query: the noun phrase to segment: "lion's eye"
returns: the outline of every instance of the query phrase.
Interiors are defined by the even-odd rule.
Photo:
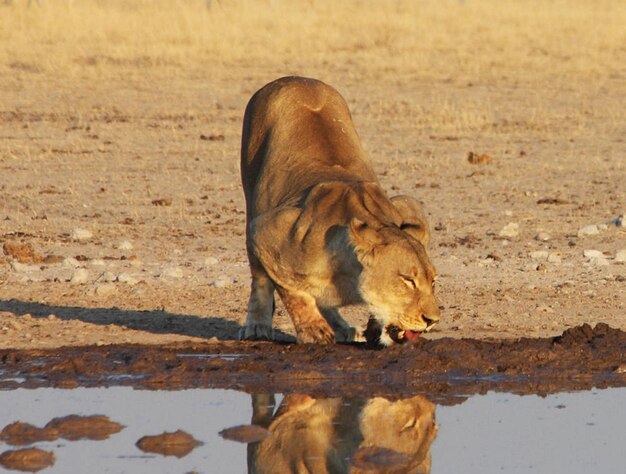
[[[416,283],[414,279],[407,276],[401,275],[401,277],[405,285],[406,285],[410,288],[415,290],[417,287]]]

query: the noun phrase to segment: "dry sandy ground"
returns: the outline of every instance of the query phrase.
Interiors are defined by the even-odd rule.
[[[549,7],[520,9],[503,1],[502,11],[484,15],[485,1],[471,2],[434,2],[413,25],[390,14],[396,3],[381,2],[386,11],[369,13],[382,25],[369,36],[348,41],[350,33],[331,21],[323,41],[306,43],[327,13],[325,1],[314,5],[299,30],[297,10],[284,13],[286,36],[279,45],[262,32],[250,40],[266,46],[222,57],[203,45],[152,32],[152,48],[130,47],[132,23],[120,34],[126,50],[108,46],[106,36],[93,38],[94,50],[75,48],[51,27],[28,33],[29,25],[63,21],[64,12],[50,12],[50,7],[2,6],[2,17],[21,15],[13,36],[4,27],[2,41],[10,46],[0,57],[0,348],[36,348],[128,342],[155,344],[199,338],[234,339],[245,316],[249,279],[244,246],[244,205],[238,171],[241,118],[249,95],[268,81],[290,73],[317,77],[336,87],[348,101],[359,133],[387,192],[414,195],[425,202],[433,234],[430,255],[440,274],[439,298],[444,309],[441,324],[431,337],[513,337],[554,335],[575,324],[603,322],[626,330],[626,229],[611,222],[626,211],[626,49],[618,2],[607,2],[606,10],[575,1]],[[183,12],[191,18],[224,14],[223,9],[192,11],[201,4],[190,2]],[[274,325],[285,333],[294,334],[289,318],[279,304]],[[159,40],[177,45],[184,53],[167,51],[178,60],[160,60]],[[368,313],[359,308],[343,312],[353,324],[364,324]],[[488,163],[468,163],[469,151],[490,156]],[[280,2],[272,2],[277,29],[281,24]],[[596,224],[598,233],[583,236],[579,230]],[[474,33],[468,36],[453,25],[465,25]],[[416,27],[414,44],[405,38]],[[290,44],[297,31],[305,38]],[[233,14],[219,21],[240,21]],[[356,2],[345,2],[361,15]]]

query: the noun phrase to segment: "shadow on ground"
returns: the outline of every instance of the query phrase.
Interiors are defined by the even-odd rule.
[[[16,300],[0,300],[0,311],[5,311],[17,314],[24,314],[28,313],[35,317],[43,318],[53,314],[60,319],[67,320],[78,320],[88,323],[102,325],[114,324],[131,329],[145,331],[158,334],[175,334],[209,339],[215,337],[224,340],[237,340],[239,330],[241,326],[237,323],[218,316],[201,317],[197,316],[171,313],[157,310],[138,311],[115,308],[90,308],[70,306],[56,306]]]

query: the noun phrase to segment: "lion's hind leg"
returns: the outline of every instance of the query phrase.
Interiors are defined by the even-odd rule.
[[[272,322],[275,306],[274,295],[275,285],[264,270],[252,267],[252,277],[251,292],[248,304],[248,311],[245,325],[240,329],[239,336],[240,340],[273,340],[274,336],[274,332],[272,328]]]
[[[334,331],[322,314],[317,306],[315,299],[307,293],[299,291],[288,290],[277,286],[277,290],[294,324],[299,343],[314,343],[329,344],[335,342],[335,336]]]

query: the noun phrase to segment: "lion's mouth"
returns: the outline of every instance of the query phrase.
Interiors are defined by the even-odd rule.
[[[407,342],[411,343],[415,343],[421,335],[422,331],[406,330],[401,329],[397,326],[393,325],[389,325],[385,327],[385,331],[394,342],[402,344]]]

